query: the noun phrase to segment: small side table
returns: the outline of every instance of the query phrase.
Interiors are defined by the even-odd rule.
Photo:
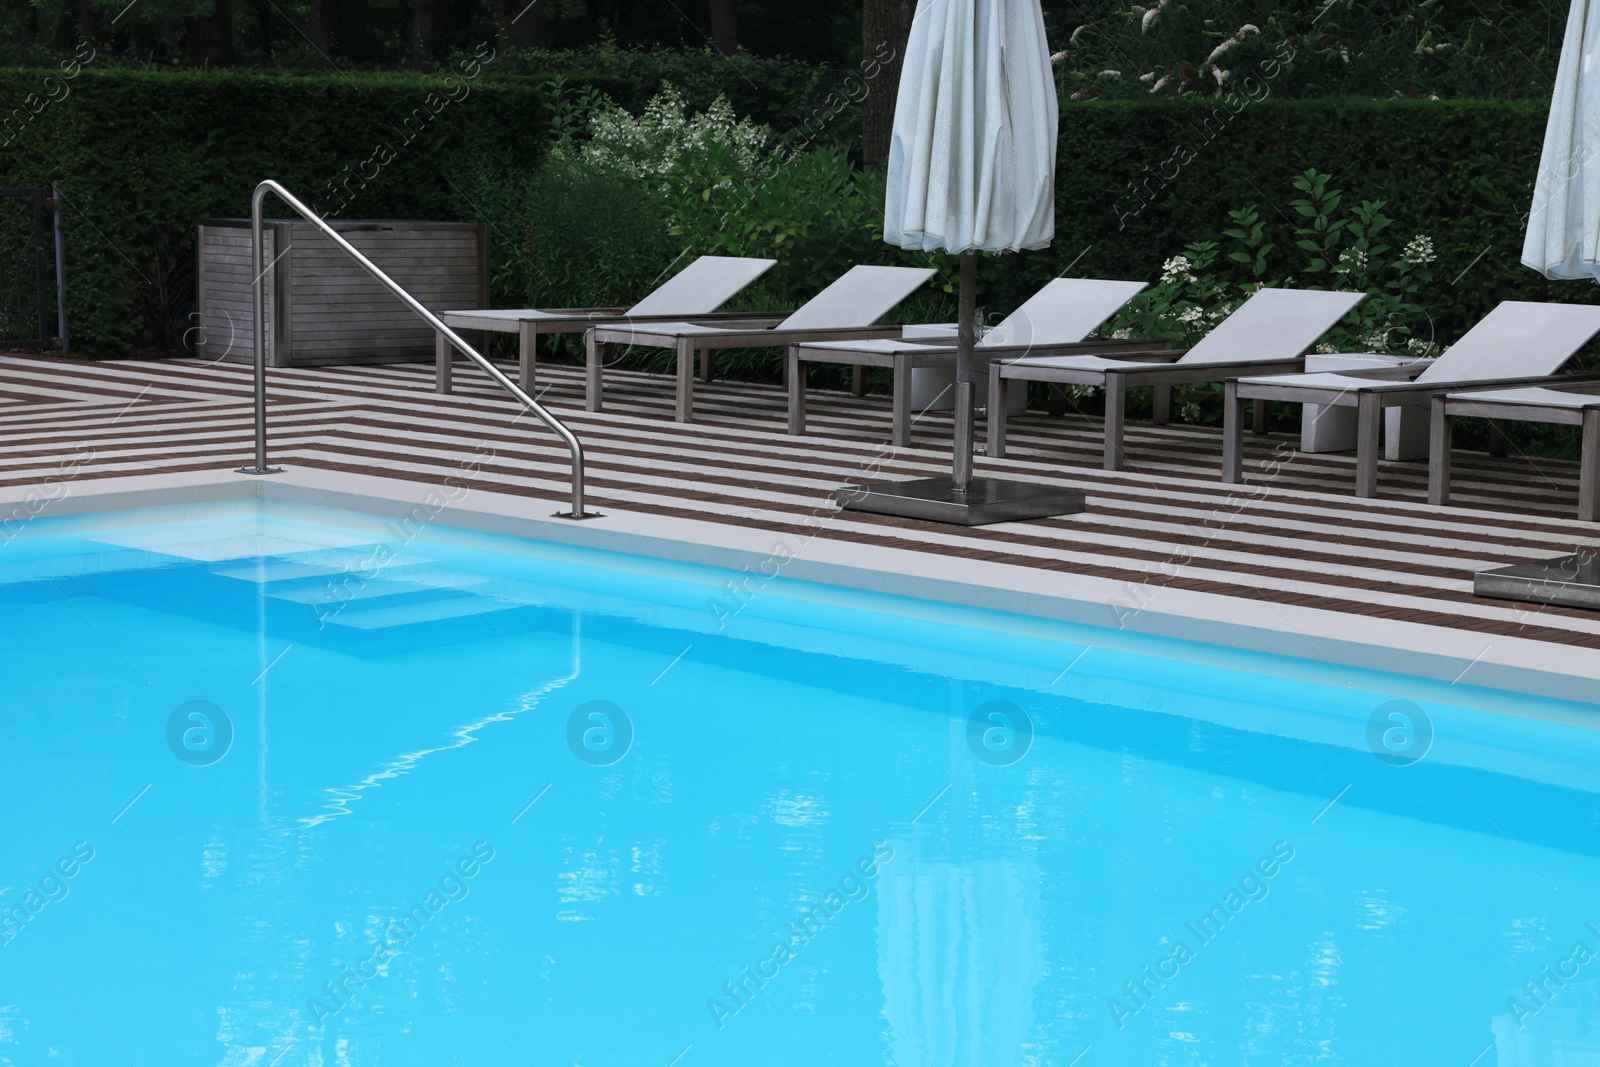
[[[1301,451],[1311,453],[1352,451],[1356,449],[1358,413],[1356,407],[1304,404],[1302,410]],[[1396,407],[1385,411],[1384,458],[1390,460],[1424,459],[1428,453],[1428,425],[1425,408]],[[1375,353],[1335,354],[1312,353],[1306,356],[1306,372],[1339,372],[1406,365],[1417,361],[1410,357]]]
[[[954,408],[954,395],[955,371],[953,367],[914,367],[911,371],[911,411],[950,410]],[[906,325],[902,335],[908,339],[949,339],[953,345],[957,339],[958,327],[957,323]],[[974,405],[981,408],[987,406],[988,376],[986,372],[974,374]],[[1026,409],[1026,390],[1018,389],[1011,392],[1007,415],[1022,415]]]

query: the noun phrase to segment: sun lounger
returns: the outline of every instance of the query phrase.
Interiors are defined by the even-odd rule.
[[[1271,288],[1257,291],[1190,350],[1037,357],[991,361],[988,417],[990,457],[1003,456],[1006,445],[1006,396],[1012,382],[1031,381],[1097,386],[1106,389],[1104,469],[1121,470],[1125,461],[1123,443],[1127,388],[1148,385],[1156,389],[1155,422],[1165,422],[1169,416],[1170,390],[1173,385],[1223,381],[1244,371],[1292,371],[1302,368],[1304,354],[1316,340],[1362,300],[1366,294]]]
[[[539,336],[586,332],[591,326],[645,320],[735,320],[753,325],[776,323],[783,316],[716,311],[729,300],[777,264],[773,259],[701,256],[631,307],[601,307],[550,309],[494,309],[441,311],[436,313],[450,328],[519,334],[519,383],[526,392],[533,389]],[[436,346],[436,372],[438,392],[450,393],[453,351],[441,335]]]
[[[1043,350],[1068,351],[1085,343],[1084,339],[1142,289],[1146,283],[1107,280],[1058,278],[1052,281],[975,343],[975,354],[980,360],[1038,354]],[[819,363],[893,368],[892,442],[897,448],[910,445],[911,377],[915,369],[954,367],[957,351],[948,338],[921,340],[888,338],[871,340],[817,342],[790,346],[788,352],[789,434],[803,434],[805,429],[806,364]],[[1104,349],[1148,350],[1152,342],[1088,342],[1095,352]]]
[[[1529,387],[1454,393],[1433,396],[1430,442],[1429,502],[1442,506],[1450,503],[1452,454],[1451,437],[1454,417],[1463,416],[1580,426],[1581,439],[1578,516],[1583,522],[1600,522],[1600,381],[1570,389]]]
[[[712,350],[724,348],[771,348],[812,341],[899,336],[903,326],[881,323],[879,319],[935,274],[933,269],[877,266],[855,266],[784,320],[768,327],[686,322],[667,322],[595,327],[588,332],[587,374],[587,407],[596,412],[602,407],[602,376],[613,345],[656,347],[675,350],[677,358],[676,419],[681,422],[692,421],[695,355],[702,355],[702,376],[710,380]]]
[[[1358,407],[1356,494],[1362,497],[1376,496],[1380,422],[1385,408],[1428,405],[1434,396],[1470,389],[1552,384],[1552,376],[1600,330],[1600,306],[1508,301],[1501,303],[1438,358],[1389,369],[1240,378],[1227,383],[1225,391],[1223,477],[1228,482],[1242,481],[1242,417],[1244,400],[1255,400],[1259,412],[1271,400]]]

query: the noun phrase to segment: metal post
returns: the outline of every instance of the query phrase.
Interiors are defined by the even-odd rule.
[[[264,262],[263,219],[264,197],[274,183],[263,182],[254,191],[252,198],[251,236],[252,296],[252,320],[254,375],[255,466],[238,468],[240,473],[264,475],[282,472],[280,468],[271,468],[267,464],[265,344],[266,314],[264,303],[264,275],[268,265]]]
[[[62,355],[67,354],[69,347],[68,324],[66,305],[66,287],[63,214],[58,183],[53,181],[51,185],[53,218],[55,265],[57,296],[57,320],[58,344]]]
[[[961,253],[956,384],[955,397],[952,487],[954,492],[964,495],[970,488],[973,465],[973,368],[976,333],[976,252],[971,250]]]
[[[365,256],[323,219],[276,181],[266,180],[257,185],[252,202],[252,255],[257,268],[252,291],[255,318],[254,347],[256,378],[256,424],[257,468],[241,468],[244,473],[263,474],[276,472],[266,467],[265,406],[265,368],[261,258],[262,234],[262,202],[269,191],[317,229],[485,373],[520,402],[565,443],[571,458],[570,477],[572,512],[559,514],[562,518],[583,519],[595,516],[585,511],[584,459],[581,443],[572,431]]]

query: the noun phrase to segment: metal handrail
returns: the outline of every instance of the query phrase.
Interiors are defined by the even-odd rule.
[[[559,517],[578,519],[594,517],[584,511],[584,461],[582,447],[576,435],[494,365],[366,257],[309,208],[275,180],[264,180],[255,188],[252,198],[251,234],[254,275],[252,284],[255,385],[256,467],[239,469],[244,473],[263,475],[279,472],[267,465],[265,363],[265,334],[263,280],[267,268],[263,261],[263,203],[269,191],[319,230],[447,340],[527,408],[567,445],[571,458],[571,513],[558,513]]]

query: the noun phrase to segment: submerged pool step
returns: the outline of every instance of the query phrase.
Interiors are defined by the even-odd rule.
[[[368,631],[463,619],[526,607],[526,604],[465,593],[438,596],[439,590],[431,590],[428,598],[400,603],[389,601],[373,606],[353,602],[342,610],[327,616],[326,625]]]
[[[530,609],[541,610],[549,608],[550,592],[538,584],[512,579],[497,578],[441,567],[415,572],[402,581],[370,583],[396,586],[392,596],[373,588],[372,595],[347,597],[348,604],[326,618],[326,623],[365,631],[471,619],[476,616]]]
[[[349,631],[377,631],[435,623],[449,623],[517,609],[542,607],[548,603],[549,593],[537,584],[466,571],[427,557],[400,554],[375,567],[374,561],[382,558],[376,545],[356,545],[253,560],[236,559],[211,566],[214,575],[251,584],[261,590],[269,600],[309,608],[317,617],[319,627],[336,627]]]
[[[365,546],[360,549],[310,552],[252,560],[234,560],[211,568],[215,575],[266,585],[313,579],[329,579],[348,574],[354,576],[372,575],[371,580],[404,577],[409,578],[417,571],[441,568],[436,560],[427,557],[396,555],[379,566],[374,565],[378,558],[374,546]]]
[[[489,581],[483,576],[446,568],[423,568],[408,572],[404,578],[381,576],[369,579],[353,578],[346,580],[343,575],[328,575],[309,582],[281,583],[284,587],[268,589],[267,596],[274,599],[315,606],[338,601],[361,601],[413,594],[424,594],[471,588]]]

